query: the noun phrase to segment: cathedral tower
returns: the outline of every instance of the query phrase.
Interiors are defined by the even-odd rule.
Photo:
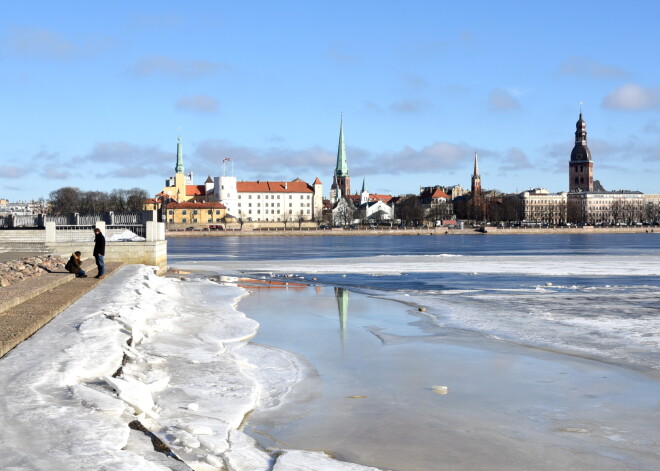
[[[343,116],[340,122],[340,131],[336,167],[333,176],[333,182],[331,188],[330,198],[333,203],[339,200],[340,198],[348,196],[350,193],[350,179],[347,164],[345,147],[343,133]]]
[[[582,117],[581,111],[576,125],[575,140],[575,144],[571,154],[569,165],[569,192],[584,191],[593,191],[593,164],[590,151],[587,145],[587,139],[586,124]]]
[[[475,150],[474,161],[474,169],[471,181],[472,182],[471,187],[472,195],[473,199],[477,199],[481,197],[481,178],[479,173],[478,164],[478,156]]]

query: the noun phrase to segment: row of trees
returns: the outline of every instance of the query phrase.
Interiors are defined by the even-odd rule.
[[[95,214],[112,211],[117,212],[134,212],[142,210],[144,202],[148,198],[148,194],[145,190],[138,188],[126,189],[115,189],[109,192],[95,191],[82,191],[78,188],[72,187],[63,187],[50,193],[48,200],[48,214],[55,215],[59,215],[72,213],[87,214]]]

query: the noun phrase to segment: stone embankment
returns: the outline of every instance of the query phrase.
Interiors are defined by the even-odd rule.
[[[82,268],[87,271],[89,278],[78,278],[64,270],[65,258],[53,256],[35,256],[13,260],[5,258],[0,264],[7,273],[13,271],[17,273],[12,283],[0,289],[0,358],[17,345],[28,338],[61,312],[103,280],[92,277],[96,274],[95,263],[93,259],[84,260]],[[119,262],[107,262],[105,275],[110,276],[123,264]],[[5,278],[10,279],[8,274]]]
[[[44,255],[0,262],[0,287],[4,288],[21,281],[40,276],[49,273],[65,271],[64,267],[67,260],[59,256]]]

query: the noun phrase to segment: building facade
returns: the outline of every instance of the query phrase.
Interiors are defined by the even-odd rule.
[[[560,224],[566,222],[567,218],[567,192],[557,193],[550,193],[547,189],[537,188],[531,189],[520,194],[522,204],[523,220],[531,223],[554,224]]]
[[[166,216],[168,225],[185,225],[205,227],[222,223],[226,215],[226,210],[225,206],[218,202],[207,202],[203,203],[195,202],[184,202],[180,203],[174,202],[170,202],[166,207]]]
[[[266,221],[273,222],[310,221],[316,219],[321,214],[322,206],[322,185],[318,177],[312,186],[300,179],[288,182],[253,181],[235,182],[236,190],[235,211],[232,215],[244,221]],[[231,187],[225,185],[225,191],[230,191]]]

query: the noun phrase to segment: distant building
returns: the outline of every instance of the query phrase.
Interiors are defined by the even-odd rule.
[[[179,224],[184,225],[207,227],[211,225],[223,223],[226,214],[226,210],[225,206],[218,202],[207,202],[203,203],[195,202],[184,202],[180,203],[174,202],[170,202],[166,208],[167,225],[175,225]]]
[[[575,144],[570,156],[569,167],[569,192],[584,191],[593,191],[594,187],[593,174],[594,176],[593,162],[591,158],[591,153],[587,145],[587,140],[586,123],[583,119],[581,111],[576,125],[575,140]]]
[[[193,171],[186,175],[184,174],[183,153],[180,136],[177,143],[177,158],[175,168],[175,175],[166,180],[165,186],[162,191],[162,195],[165,199],[181,203],[190,201],[201,202],[207,200],[206,189],[205,185],[193,185]]]
[[[235,182],[235,191],[223,178],[220,186],[224,185],[224,191],[236,195],[236,199],[228,198],[227,202],[232,206],[227,208],[231,215],[246,221],[270,221],[279,222],[304,220],[308,221],[320,219],[322,208],[322,182],[317,178],[311,185],[298,178],[290,182],[251,181]]]
[[[343,131],[343,116],[340,122],[340,129],[336,167],[333,176],[330,194],[330,200],[333,204],[338,202],[343,197],[350,195],[350,178],[347,163]]]
[[[538,188],[531,189],[520,194],[522,204],[523,220],[530,222],[534,222],[552,224],[558,224],[566,222],[567,200],[567,192],[557,193],[550,193],[547,189]]]

